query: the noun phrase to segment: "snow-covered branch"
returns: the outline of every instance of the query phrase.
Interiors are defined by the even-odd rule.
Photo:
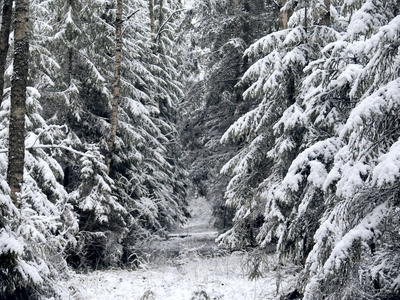
[[[184,9],[180,9],[173,12],[171,14],[167,19],[160,27],[156,35],[154,40],[157,41],[159,37],[163,31],[163,29],[168,23],[175,14],[183,11],[187,9],[182,8]]]
[[[43,148],[48,149],[55,149],[55,148],[59,149],[63,149],[79,155],[82,156],[86,157],[95,158],[95,156],[79,151],[67,146],[61,145],[43,145],[39,144],[39,145],[30,146],[25,148],[26,150]],[[7,153],[8,151],[7,147],[6,149],[0,149],[0,153]]]

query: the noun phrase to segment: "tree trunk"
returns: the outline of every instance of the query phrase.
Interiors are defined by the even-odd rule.
[[[14,204],[19,207],[18,195],[21,191],[23,180],[24,165],[25,147],[24,143],[26,100],[27,81],[29,68],[28,69],[29,57],[28,24],[29,12],[29,0],[16,0],[15,10],[14,31],[14,58],[13,73],[11,85],[11,103],[9,127],[8,165],[7,175],[7,179],[11,192],[10,196]]]
[[[154,6],[154,0],[149,0],[149,12],[150,22],[151,40],[151,49],[153,53],[154,54],[155,54],[157,50],[156,48],[155,33],[155,25]]]
[[[307,34],[308,26],[308,3],[305,4],[304,15],[304,25],[305,31]]]
[[[120,90],[120,73],[122,57],[122,19],[122,11],[123,9],[122,0],[117,0],[117,11],[116,20],[115,47],[115,58],[114,73],[113,94],[112,109],[110,118],[111,124],[111,130],[109,139],[108,144],[108,152],[106,156],[106,163],[108,175],[110,172],[112,155],[115,150],[115,143],[117,131],[118,117],[118,109]]]
[[[151,41],[152,63],[153,65],[157,65],[158,60],[157,59],[157,55],[160,49],[159,46],[159,42],[161,37],[161,33],[159,31],[156,35],[155,18],[156,18],[155,13],[154,7],[155,3],[154,0],[149,0],[149,7],[150,29]],[[162,23],[161,16],[159,16],[159,19],[158,30],[161,30]],[[154,98],[155,103],[155,107],[159,108],[159,104],[158,99]],[[159,5],[160,9],[159,13],[161,14],[162,12],[162,7],[163,3],[161,1]],[[153,70],[153,73],[158,72]]]
[[[331,0],[323,0],[324,5],[321,9],[319,19],[319,24],[317,25],[326,26],[330,26],[330,10]]]
[[[12,19],[12,6],[13,0],[4,0],[2,11],[2,18],[0,36],[0,105],[3,99],[4,83],[4,74],[6,65],[6,61],[9,47],[9,38]]]
[[[162,26],[164,26],[164,4],[164,0],[159,0],[159,17],[158,15],[159,23],[159,31],[157,35],[157,42],[156,40],[157,46],[157,52],[160,52],[161,48],[161,46],[162,30],[163,30]]]
[[[279,30],[287,29],[288,27],[288,22],[290,18],[293,13],[292,9],[287,9],[283,11],[280,9],[285,6],[286,2],[286,0],[278,0],[277,2],[279,6],[278,16],[279,20]]]

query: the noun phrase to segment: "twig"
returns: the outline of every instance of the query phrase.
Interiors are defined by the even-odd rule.
[[[79,155],[92,158],[95,158],[95,156],[73,149],[73,148],[61,145],[42,145],[38,144],[40,145],[33,145],[25,148],[26,150],[42,148],[48,149],[57,148],[66,150]],[[0,149],[0,153],[8,153],[8,149]]]
[[[124,20],[123,21],[123,22],[128,20],[138,12],[141,10],[139,9],[137,10],[131,14]]]
[[[186,10],[188,9],[182,8],[184,9],[180,9],[173,12],[171,14],[167,19],[160,27],[158,31],[154,40],[157,41],[159,37],[163,30],[163,29],[166,25],[176,13]]]

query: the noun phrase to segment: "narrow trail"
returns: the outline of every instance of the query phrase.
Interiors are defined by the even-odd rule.
[[[166,260],[186,254],[191,253],[195,253],[202,256],[213,256],[218,253],[218,247],[215,241],[219,234],[216,228],[213,226],[215,221],[212,215],[212,205],[204,198],[196,198],[190,202],[189,211],[192,217],[181,227],[175,229],[165,238],[157,238],[150,241],[143,247],[143,251],[152,256],[155,256],[159,260],[164,257]],[[151,260],[155,258],[153,257],[149,259]]]
[[[157,238],[147,243],[147,260],[137,269],[97,271],[85,274],[76,274],[65,283],[71,294],[64,298],[70,300],[108,300],[113,299],[136,300],[202,300],[206,299],[247,300],[276,300],[278,291],[290,291],[293,287],[297,275],[290,269],[272,269],[275,265],[273,256],[266,257],[265,265],[269,268],[264,276],[251,281],[248,278],[249,272],[248,257],[246,252],[237,252],[227,255],[218,255],[218,248],[214,241],[218,234],[213,225],[212,208],[205,198],[200,198],[190,205],[190,211],[193,216],[186,225],[173,231],[167,238]]]

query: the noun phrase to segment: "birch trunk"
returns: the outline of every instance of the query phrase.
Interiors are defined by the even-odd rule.
[[[110,172],[112,155],[115,150],[115,143],[117,131],[118,119],[118,109],[120,93],[120,79],[122,55],[122,11],[123,9],[122,0],[117,0],[117,7],[115,39],[115,54],[114,75],[113,92],[112,109],[110,119],[111,124],[111,128],[110,135],[108,143],[108,152],[106,156],[106,163],[108,175]]]
[[[29,56],[28,26],[29,10],[29,0],[16,0],[15,10],[14,31],[14,58],[13,73],[11,85],[11,103],[9,129],[8,164],[7,179],[10,189],[10,196],[15,205],[19,208],[18,194],[21,192],[23,180],[25,148],[24,142],[25,124],[26,98]]]

